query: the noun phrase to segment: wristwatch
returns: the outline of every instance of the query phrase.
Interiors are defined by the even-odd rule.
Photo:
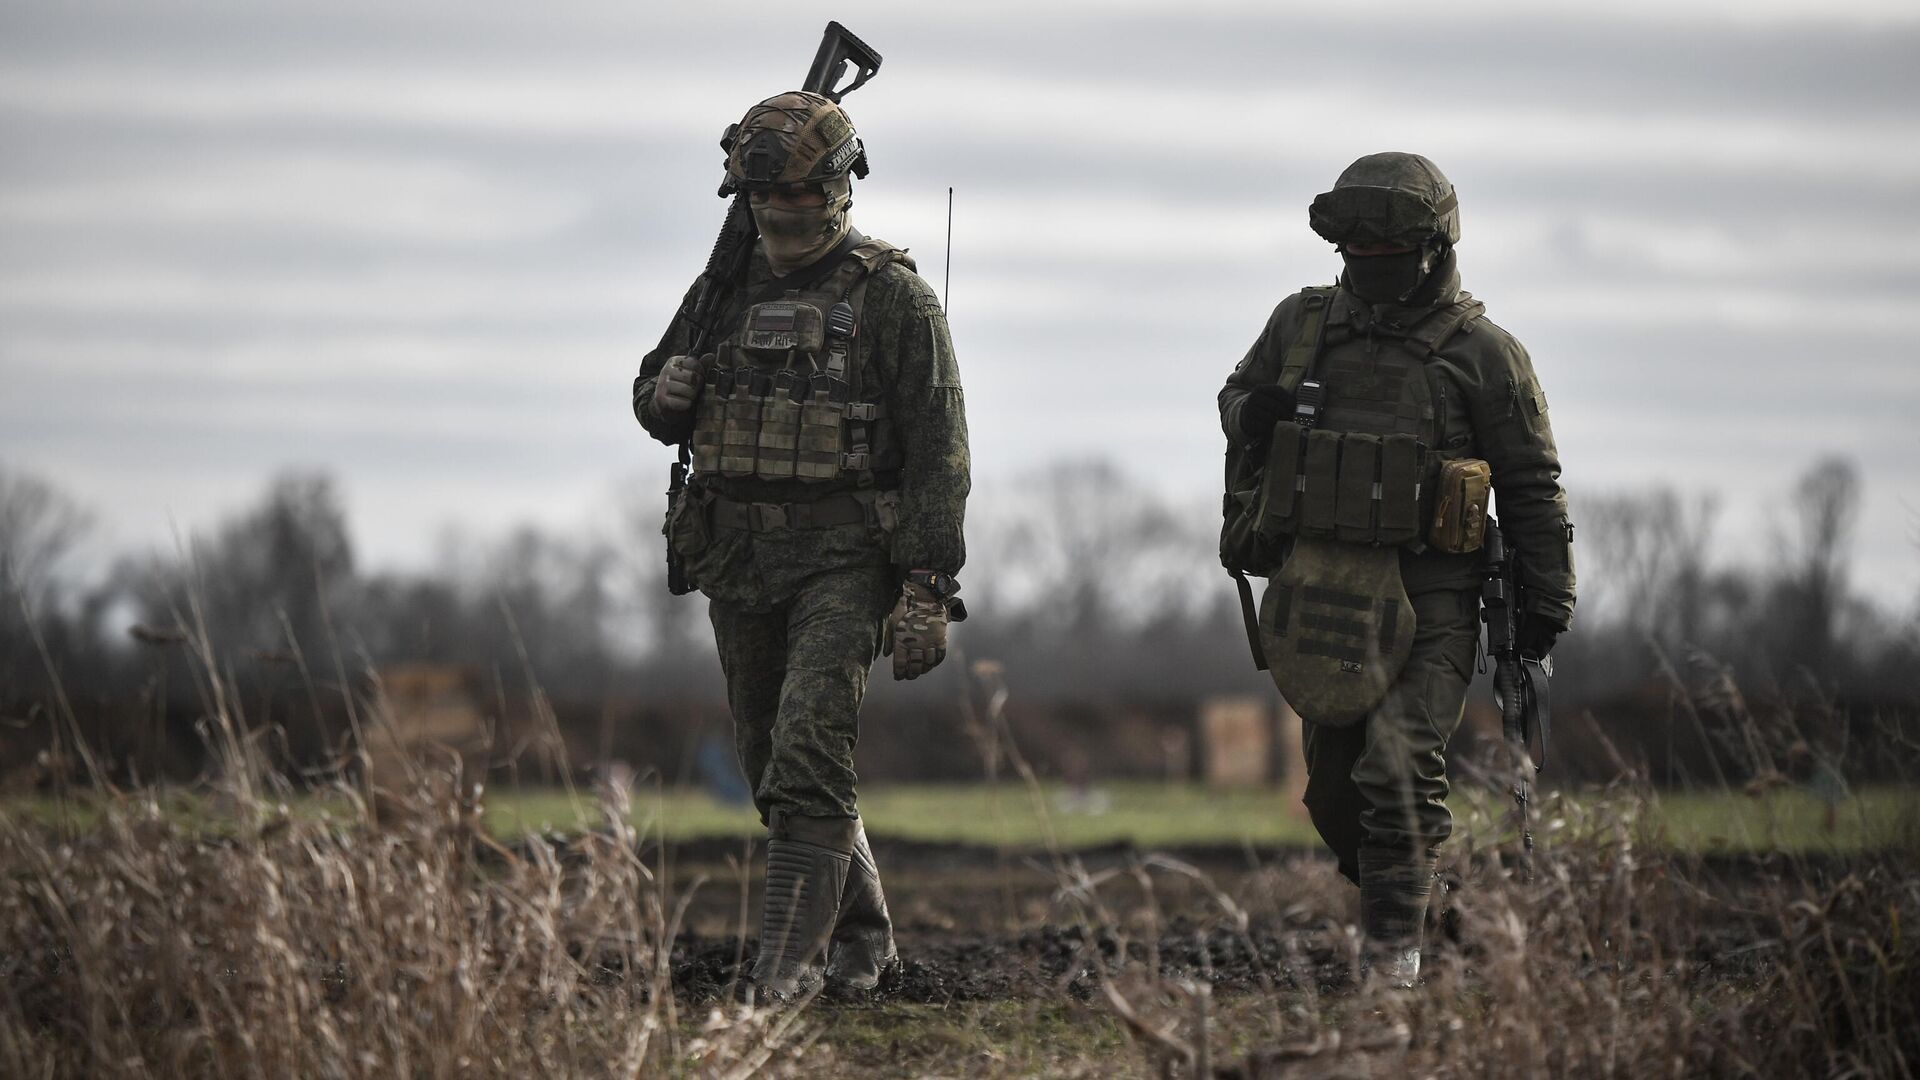
[[[943,599],[950,598],[960,590],[960,585],[953,575],[945,572],[929,570],[910,570],[906,576],[907,580],[927,589],[937,597]]]

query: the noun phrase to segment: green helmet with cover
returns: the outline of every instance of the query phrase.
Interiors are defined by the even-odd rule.
[[[723,196],[738,191],[766,190],[830,183],[850,174],[863,178],[868,174],[865,149],[844,109],[824,95],[807,91],[790,91],[767,99],[751,107],[740,122],[729,128],[720,144],[728,152]]]
[[[1422,248],[1437,240],[1448,247],[1458,242],[1460,231],[1457,196],[1454,187],[1433,162],[1421,155],[1401,152],[1385,152],[1366,155],[1345,168],[1331,190],[1316,196],[1310,207],[1310,225],[1315,232],[1338,247],[1351,243],[1388,244]]]

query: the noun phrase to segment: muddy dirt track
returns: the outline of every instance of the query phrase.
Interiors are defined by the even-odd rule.
[[[939,1004],[1026,999],[1088,998],[1098,990],[1100,970],[1121,958],[1150,963],[1164,974],[1203,980],[1219,991],[1300,990],[1338,985],[1357,962],[1357,894],[1322,853],[1300,850],[1211,847],[1145,852],[1123,844],[1057,855],[876,838],[873,843],[895,924],[901,962],[876,993],[846,1002]],[[687,842],[648,856],[675,896],[690,897],[671,959],[674,993],[687,1004],[708,1003],[729,993],[754,956],[759,896],[751,888],[754,847],[741,840]],[[1452,890],[1444,873],[1430,919],[1430,934],[1447,934]],[[1738,876],[1752,868],[1736,859],[1722,870]],[[1701,941],[1702,956],[1719,951],[1714,942]]]

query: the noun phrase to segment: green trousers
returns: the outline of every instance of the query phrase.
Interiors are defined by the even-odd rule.
[[[1477,591],[1443,590],[1410,596],[1417,626],[1409,660],[1383,699],[1363,721],[1341,728],[1305,723],[1304,748],[1309,777],[1303,801],[1319,834],[1337,856],[1341,872],[1358,884],[1361,847],[1389,850],[1406,855],[1431,851],[1451,834],[1452,819],[1444,801],[1449,791],[1443,752],[1460,721],[1474,663],[1479,632]]]
[[[889,568],[873,567],[827,571],[803,580],[793,597],[766,610],[712,600],[708,609],[727,686],[740,762],[764,824],[773,814],[850,818],[857,816],[853,755],[858,731],[858,713],[871,667],[879,651],[882,624],[894,605],[898,587]]]

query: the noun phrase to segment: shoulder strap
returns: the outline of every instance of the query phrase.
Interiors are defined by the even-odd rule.
[[[1458,332],[1472,332],[1472,324],[1485,313],[1485,305],[1464,291],[1455,302],[1436,311],[1407,331],[1406,339],[1421,346],[1429,356],[1434,354]]]
[[[1302,294],[1305,311],[1299,331],[1284,354],[1279,383],[1290,390],[1296,389],[1311,374],[1322,351],[1328,312],[1336,288],[1331,285],[1304,289]]]
[[[917,265],[905,249],[897,248],[883,240],[867,237],[850,250],[848,257],[862,265],[866,273],[871,273],[890,263],[897,262],[904,264],[908,269],[917,271]]]

